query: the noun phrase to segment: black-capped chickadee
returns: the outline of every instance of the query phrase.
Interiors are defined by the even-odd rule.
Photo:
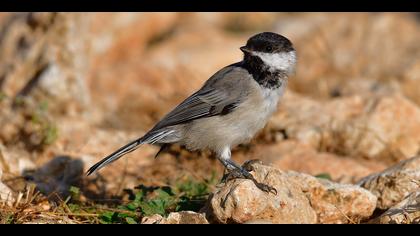
[[[156,144],[161,145],[161,150],[171,144],[176,143],[183,145],[190,150],[196,150],[209,149],[215,153],[228,172],[234,172],[242,177],[253,180],[262,191],[276,191],[271,187],[257,182],[248,171],[231,160],[231,149],[240,144],[250,141],[256,133],[264,127],[271,116],[276,110],[280,98],[283,94],[288,81],[288,76],[294,71],[296,63],[296,52],[292,44],[287,38],[275,33],[265,32],[252,36],[240,50],[245,54],[242,61],[223,68],[206,81],[203,87],[186,99],[170,112],[149,131],[143,136],[127,144],[94,165],[87,171],[88,175],[118,159],[124,155],[135,150],[142,144]]]

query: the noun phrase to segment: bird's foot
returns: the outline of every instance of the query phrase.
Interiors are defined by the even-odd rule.
[[[252,165],[252,164],[256,163],[261,164],[263,164],[261,160],[257,159],[252,159],[254,160],[249,160],[245,162],[242,166],[245,170],[249,171],[253,171],[254,169]]]
[[[242,167],[237,165],[232,162],[227,165],[227,173],[225,173],[222,179],[222,182],[226,182],[231,180],[240,178],[252,180],[256,186],[258,188],[263,191],[268,193],[272,193],[277,196],[277,191],[275,188],[257,181],[250,172],[251,171],[253,170],[252,164],[257,162],[258,163],[263,163],[259,160],[251,160],[246,162],[245,162]]]

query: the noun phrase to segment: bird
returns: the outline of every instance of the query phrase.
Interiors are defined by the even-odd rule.
[[[198,91],[189,96],[152,127],[145,135],[123,146],[94,165],[87,171],[87,175],[91,174],[145,144],[161,145],[158,154],[169,145],[176,144],[181,145],[191,151],[209,149],[223,165],[228,173],[235,173],[234,176],[253,180],[258,188],[266,192],[276,192],[274,188],[257,182],[246,168],[235,163],[231,158],[231,150],[240,144],[247,143],[255,136],[258,131],[262,130],[270,118],[277,109],[279,101],[284,93],[290,76],[294,74],[297,61],[297,53],[291,41],[283,35],[271,32],[263,32],[252,36],[247,40],[246,45],[239,48],[243,53],[242,61],[224,67],[211,76]]]

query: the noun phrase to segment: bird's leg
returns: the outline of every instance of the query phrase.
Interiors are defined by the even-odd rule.
[[[221,182],[225,182],[234,179],[239,178],[243,178],[247,179],[252,180],[257,187],[261,190],[265,192],[270,192],[276,195],[278,191],[274,188],[265,184],[261,183],[260,183],[254,178],[250,172],[249,172],[251,168],[250,167],[251,162],[249,161],[244,164],[244,167],[240,166],[230,159],[231,154],[230,149],[224,149],[224,150],[219,156],[218,154],[219,159],[225,167],[227,171],[224,175]]]

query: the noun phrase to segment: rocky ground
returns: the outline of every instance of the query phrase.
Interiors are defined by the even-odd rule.
[[[420,43],[420,23],[412,14],[394,13],[101,13],[84,14],[79,13],[1,13],[0,21],[0,223],[323,223],[418,223],[420,218]],[[252,181],[240,179],[219,183],[224,169],[208,151],[191,153],[176,145],[154,160],[158,147],[144,146],[94,175],[87,177],[83,174],[91,165],[127,142],[143,134],[170,109],[195,90],[217,70],[241,59],[240,48],[251,35],[263,31],[273,31],[287,36],[294,43],[298,53],[298,66],[277,112],[262,132],[249,144],[241,145],[233,151],[233,159],[240,163],[255,159],[261,160],[248,165],[257,180],[275,187],[278,195],[261,192]]]

